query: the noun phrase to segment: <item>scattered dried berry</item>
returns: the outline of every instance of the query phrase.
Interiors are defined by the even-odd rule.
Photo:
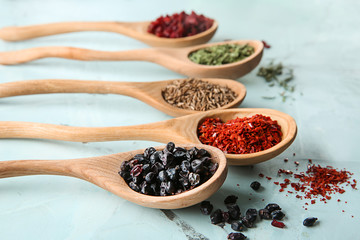
[[[238,197],[234,195],[230,195],[226,197],[224,201],[225,205],[231,204],[235,204],[238,198]]]
[[[271,203],[269,204],[264,208],[267,209],[270,213],[276,210],[281,210],[281,209],[279,205],[275,203]]]
[[[232,221],[231,228],[235,231],[243,231],[245,227],[244,226],[240,221],[234,221],[233,223]]]
[[[247,210],[245,215],[247,220],[251,222],[255,222],[256,218],[257,218],[257,214],[258,214],[256,209],[249,209]]]
[[[245,240],[247,237],[241,233],[230,233],[227,237],[228,240]]]
[[[205,215],[210,215],[210,213],[211,213],[213,209],[213,205],[208,201],[204,201],[202,202],[201,203],[200,208],[201,212]]]
[[[285,214],[280,210],[275,210],[271,212],[272,219],[281,220],[284,218]]]
[[[303,222],[303,225],[309,227],[309,226],[313,226],[318,219],[319,218],[312,217],[308,217],[310,218],[306,218]]]
[[[250,186],[253,190],[259,190],[259,189],[261,185],[258,181],[255,181],[251,183]]]
[[[229,213],[232,220],[237,220],[239,219],[241,214],[239,206],[236,204],[228,204],[227,207]]]
[[[215,210],[210,216],[210,219],[212,224],[218,224],[224,222],[222,211],[221,209],[219,209]]]
[[[260,209],[259,211],[259,215],[261,219],[271,220],[272,218],[270,211],[267,209]]]

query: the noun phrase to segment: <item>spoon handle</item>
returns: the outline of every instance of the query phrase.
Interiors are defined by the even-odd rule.
[[[179,128],[182,120],[180,119],[172,119],[164,121],[147,124],[129,126],[113,127],[75,127],[49,124],[26,122],[14,122],[8,121],[0,122],[0,138],[24,138],[49,139],[76,142],[100,142],[107,141],[130,140],[146,140],[166,143],[172,141],[178,144],[184,144],[193,143],[193,141],[182,134],[183,129]]]
[[[139,25],[138,23],[116,22],[63,22],[61,23],[55,23],[35,25],[30,26],[16,27],[5,27],[0,30],[0,39],[7,41],[18,41],[30,39],[40,37],[53,35],[73,32],[88,31],[98,31],[113,32],[118,33],[132,37],[137,36],[136,32],[134,28]]]
[[[42,47],[32,48],[14,51],[4,52],[0,52],[0,64],[5,65],[11,65],[23,63],[39,59],[52,57],[86,61],[122,61],[126,60],[133,61],[131,60],[150,61],[154,61],[156,58],[156,51],[152,48],[134,50],[124,51],[101,51],[86,49],[70,47],[65,47],[61,46],[57,47],[56,46],[52,47]]]
[[[73,165],[73,161],[69,160],[63,161],[65,160],[18,160],[14,161],[0,161],[0,178],[4,178],[20,176],[33,175],[52,175],[77,176],[72,170]]]
[[[0,98],[15,96],[26,95],[38,94],[57,93],[86,93],[109,94],[119,94],[128,96],[133,97],[137,97],[137,94],[143,95],[139,91],[146,83],[128,82],[95,81],[75,80],[45,79],[47,80],[31,80],[23,81],[11,82],[0,84]]]

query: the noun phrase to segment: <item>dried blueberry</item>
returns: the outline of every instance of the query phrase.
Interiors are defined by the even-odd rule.
[[[174,160],[175,160],[175,158],[172,153],[168,152],[164,153],[164,154],[160,156],[160,159],[165,167],[168,167],[172,165]]]
[[[133,190],[137,192],[141,191],[140,190],[139,186],[134,183],[135,182],[130,182],[129,185],[129,187]]]
[[[160,161],[160,154],[163,154],[159,151],[157,151],[151,155],[150,158],[150,163],[153,164],[156,162]]]
[[[141,185],[141,190],[139,191],[143,194],[149,194],[152,190],[149,184],[146,184],[148,183],[144,181]]]
[[[272,219],[272,217],[269,211],[270,210],[264,209],[260,209],[259,211],[259,215],[261,219],[265,219],[268,220]]]
[[[178,171],[174,168],[170,168],[166,170],[166,172],[170,180],[174,181],[177,180],[178,176]]]
[[[231,204],[235,204],[238,198],[238,197],[234,195],[230,195],[226,197],[224,201],[225,205]]]
[[[308,227],[310,226],[313,226],[318,219],[319,218],[314,217],[310,217],[305,219],[304,218],[303,225]]]
[[[188,190],[190,188],[190,184],[188,178],[181,178],[180,177],[179,182],[183,188],[184,190]]]
[[[214,175],[216,171],[218,168],[218,163],[210,163],[209,166],[209,170],[212,175]]]
[[[129,171],[130,169],[130,167],[128,161],[125,161],[121,163],[120,170],[123,171]]]
[[[160,182],[164,182],[168,180],[168,176],[165,170],[161,170],[158,174],[158,178]]]
[[[194,186],[198,185],[200,182],[200,175],[195,173],[191,172],[189,175],[188,179],[191,185]]]
[[[219,209],[215,210],[210,216],[210,219],[212,224],[218,224],[224,222],[223,218],[222,211],[221,209]]]
[[[143,168],[142,172],[143,174],[147,174],[150,170],[151,168],[150,169],[150,164],[145,164],[141,167]]]
[[[196,157],[200,158],[205,157],[210,157],[210,155],[208,151],[204,149],[199,149],[197,153]]]
[[[200,173],[202,171],[203,165],[201,160],[197,159],[193,160],[191,163],[191,167],[192,171],[196,173]]]
[[[156,174],[153,172],[148,172],[150,173],[146,174],[145,179],[146,182],[148,183],[152,183],[155,179]]]
[[[254,226],[254,222],[250,221],[245,217],[247,216],[243,217],[242,217],[241,221],[243,225],[247,227],[248,228],[253,228]]]
[[[185,172],[189,172],[190,170],[191,165],[189,161],[185,160],[183,161],[182,161],[180,166],[182,171]]]
[[[156,149],[153,147],[148,147],[150,148],[146,148],[143,155],[145,158],[149,159],[152,154],[156,152]]]
[[[174,193],[176,189],[175,190],[175,186],[173,182],[172,181],[168,181],[166,185],[166,188],[165,189],[167,193],[171,195],[172,194]]]
[[[281,220],[284,218],[285,214],[280,210],[275,210],[271,212],[272,219]]]
[[[232,221],[231,228],[235,231],[243,231],[245,227],[244,226],[240,221],[234,221],[233,223]]]
[[[257,217],[257,210],[255,209],[248,209],[246,212],[245,216],[247,217],[245,218],[251,222],[255,222],[255,221]]]
[[[223,216],[223,220],[228,223],[230,223],[231,218],[229,212],[223,212],[225,211],[222,212]]]
[[[266,209],[271,213],[272,211],[277,210],[281,210],[281,209],[279,205],[274,203],[272,203],[268,204],[265,208]]]
[[[202,213],[202,214],[207,215],[208,215],[212,212],[213,208],[213,205],[208,201],[203,201],[203,203],[202,201],[200,205],[200,209]]]
[[[163,171],[164,167],[160,162],[156,162],[151,168],[151,171],[155,172],[157,175],[162,169]]]
[[[247,237],[241,233],[230,233],[227,237],[228,240],[245,240]]]
[[[236,204],[227,204],[227,208],[229,213],[232,220],[238,220],[240,218],[240,214],[241,214],[239,206]]]
[[[250,186],[253,190],[258,190],[259,189],[261,185],[258,181],[255,181],[251,183]]]
[[[173,152],[175,148],[175,144],[173,142],[169,142],[168,144],[167,142],[166,149],[167,151],[171,153]]]

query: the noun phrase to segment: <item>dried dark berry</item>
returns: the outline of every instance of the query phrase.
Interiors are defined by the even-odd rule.
[[[319,218],[314,217],[310,217],[305,219],[304,218],[303,225],[308,227],[310,226],[313,226],[318,219]]]
[[[126,161],[125,161],[121,163],[120,170],[123,171],[129,171],[130,170],[130,166],[128,162]]]
[[[236,204],[227,204],[227,208],[229,213],[232,220],[238,220],[240,218],[240,214],[241,214],[239,206]]]
[[[142,165],[140,164],[138,164],[133,167],[132,168],[130,172],[130,174],[132,177],[137,176],[139,176],[141,174],[142,170]]]
[[[270,210],[264,209],[260,209],[259,211],[259,215],[261,219],[265,219],[268,220],[272,219],[272,217],[269,211]]]
[[[285,214],[280,210],[275,210],[271,212],[272,219],[281,220],[284,218]]]
[[[210,163],[209,168],[210,173],[211,173],[213,176],[218,168],[218,163]]]
[[[187,159],[186,154],[187,151],[186,150],[182,148],[176,147],[173,153],[174,157],[178,160],[181,161]]]
[[[179,182],[183,188],[185,190],[189,189],[190,185],[191,186],[189,182],[188,178],[181,178],[180,177]]]
[[[207,157],[204,157],[200,158],[200,160],[203,164],[207,164],[211,163],[211,158],[206,156]]]
[[[164,167],[160,162],[156,162],[151,168],[151,171],[155,172],[157,175],[162,169],[163,171]]]
[[[238,197],[234,195],[230,195],[226,197],[224,201],[225,205],[231,204],[235,204],[238,198]]]
[[[240,233],[230,233],[227,237],[228,240],[245,240],[247,238],[244,234]]]
[[[143,174],[147,174],[150,170],[151,168],[150,169],[150,164],[145,164],[141,167],[143,168],[142,172]]]
[[[224,212],[223,210],[222,215],[223,213],[223,218],[225,222],[230,223],[231,218],[229,212]]]
[[[137,192],[141,191],[140,190],[139,186],[134,183],[135,182],[130,182],[129,185],[129,187],[133,190]]]
[[[159,195],[162,196],[167,196],[166,189],[164,188],[160,188],[160,190]]]
[[[174,160],[175,160],[175,158],[173,154],[169,152],[168,152],[164,153],[164,154],[160,156],[160,159],[165,167],[168,167],[172,165]]]
[[[175,187],[174,183],[172,181],[168,181],[165,189],[167,193],[171,195],[171,194],[175,193],[176,190]]]
[[[151,193],[152,190],[149,184],[146,183],[148,182],[144,182],[141,184],[141,188],[140,193],[144,194],[148,194]]]
[[[250,186],[253,190],[258,190],[259,189],[261,185],[258,181],[255,181],[251,183]]]
[[[196,173],[191,172],[189,175],[188,179],[191,185],[191,186],[195,186],[199,184],[201,179],[200,180],[200,175]]]
[[[276,221],[278,220],[273,219],[271,223],[272,226],[280,228],[284,228],[285,226],[286,225],[282,222]]]
[[[272,203],[268,204],[265,208],[266,209],[271,213],[272,211],[277,210],[281,210],[281,209],[279,205],[274,203]]]
[[[185,172],[181,171],[180,170],[179,175],[181,178],[186,178],[187,179],[189,175],[190,172]]]
[[[243,231],[245,227],[240,221],[234,221],[233,223],[232,221],[231,228],[235,231]]]
[[[245,217],[244,216],[241,220],[242,224],[248,228],[253,228],[254,226],[254,222],[250,221]]]
[[[137,184],[139,184],[143,181],[143,177],[141,176],[134,176],[136,177],[132,177],[132,181]]]
[[[215,210],[210,216],[210,219],[212,224],[218,224],[224,222],[223,218],[222,211],[221,209],[219,209]]]
[[[173,142],[169,142],[168,144],[167,142],[166,149],[167,151],[171,153],[173,152],[175,148],[175,144]]]
[[[161,170],[158,174],[158,178],[160,182],[164,182],[168,180],[168,176],[165,170]]]
[[[129,172],[124,171],[120,171],[119,174],[126,182],[129,182],[132,178]]]
[[[143,155],[145,158],[149,159],[152,154],[156,152],[156,149],[153,147],[148,147],[150,148],[146,148]]]
[[[199,149],[199,150],[196,157],[200,158],[205,157],[210,157],[210,155],[208,151],[204,149]]]
[[[200,211],[201,209],[202,214],[206,215],[210,215],[210,213],[211,213],[213,209],[213,205],[208,201],[203,201],[202,203],[201,201],[200,207]]]
[[[203,167],[202,161],[198,159],[196,159],[192,161],[191,164],[191,168],[193,172],[197,173],[201,172],[201,171]]]
[[[248,209],[245,214],[247,220],[249,220],[251,222],[255,222],[255,221],[257,217],[257,210],[255,209]]]
[[[174,168],[170,168],[166,170],[166,172],[170,180],[174,181],[177,180],[178,176],[178,171]]]
[[[153,153],[150,157],[150,163],[153,164],[156,162],[160,161],[160,154],[162,154],[161,151],[157,151]]]
[[[153,172],[148,172],[150,173],[146,174],[145,179],[146,182],[148,183],[152,183],[155,179],[156,174]]]
[[[189,161],[185,160],[183,161],[182,161],[180,166],[182,171],[184,172],[188,172],[192,169],[190,169],[191,165]]]

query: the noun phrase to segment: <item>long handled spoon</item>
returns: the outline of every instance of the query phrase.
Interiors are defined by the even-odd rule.
[[[111,127],[77,127],[63,126],[48,124],[24,122],[0,122],[0,138],[28,138],[49,139],[78,142],[95,142],[125,140],[148,140],[166,143],[172,141],[180,144],[201,144],[198,138],[197,133],[198,125],[206,118],[219,118],[224,121],[238,117],[248,117],[257,114],[262,114],[276,120],[280,126],[283,134],[281,142],[274,146],[266,150],[254,153],[244,154],[225,154],[230,165],[249,165],[254,164],[271,159],[283,152],[294,141],[297,131],[296,121],[290,116],[277,110],[256,108],[245,108],[243,109],[232,109],[208,111],[203,113],[199,113],[153,123],[133,126]]]
[[[0,64],[6,65],[10,65],[28,62],[38,59],[52,57],[71,59],[75,60],[92,61],[96,60],[109,61],[119,61],[132,60],[147,61],[159,64],[171,70],[187,76],[195,77],[224,78],[236,79],[248,73],[256,67],[261,60],[263,49],[263,42],[255,40],[240,40],[200,45],[191,47],[181,48],[149,48],[136,50],[122,51],[100,51],[69,47],[41,47],[15,51],[5,52],[0,52]],[[231,43],[243,45],[247,44],[254,47],[255,51],[252,55],[242,60],[233,63],[213,66],[203,65],[192,62],[188,57],[190,53],[202,48],[215,45],[221,45],[227,43]]]
[[[111,94],[120,94],[136,98],[171,116],[181,116],[201,112],[199,111],[179,108],[172,105],[165,101],[162,94],[163,89],[174,80],[150,82],[118,82],[96,81],[68,80],[58,80],[50,79],[48,80],[33,80],[13,82],[0,84],[0,98],[15,96],[36,94],[55,93],[88,93]],[[203,78],[202,80],[210,83],[228,87],[237,93],[237,97],[230,103],[223,106],[217,109],[224,109],[238,106],[242,102],[246,95],[246,89],[244,85],[236,81],[227,79],[217,79]],[[181,81],[189,81],[186,79],[181,79]]]
[[[20,41],[39,37],[72,32],[89,31],[97,31],[114,32],[133,38],[151,46],[158,47],[184,47],[206,43],[212,38],[216,31],[218,26],[218,24],[215,20],[212,27],[205,31],[192,36],[180,38],[161,38],[147,32],[150,21],[144,22],[66,22],[16,27],[5,27],[0,30],[0,39],[8,41]]]
[[[97,157],[65,160],[28,160],[6,161],[0,161],[0,178],[12,177],[30,175],[61,175],[79,178],[92,183],[125,199],[140,205],[153,208],[169,209],[184,208],[198,203],[206,199],[216,192],[221,186],[226,178],[227,172],[226,159],[223,153],[219,149],[205,145],[178,145],[188,149],[194,147],[206,149],[211,155],[212,161],[218,163],[218,168],[215,173],[210,179],[194,189],[176,195],[168,196],[152,196],[146,195],[133,191],[119,175],[120,166],[123,161],[129,160],[135,155],[143,152],[143,150],[138,150]],[[164,146],[156,148],[160,150],[164,149]]]

